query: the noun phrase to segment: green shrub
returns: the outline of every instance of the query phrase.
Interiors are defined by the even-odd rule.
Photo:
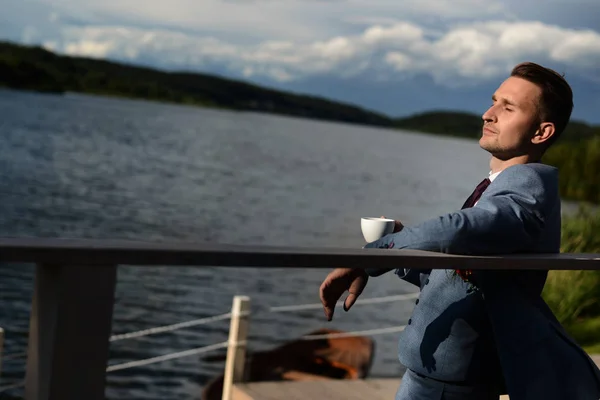
[[[562,197],[573,200],[600,203],[600,132],[596,136],[588,139],[570,142],[558,143],[550,148],[543,158],[544,163],[558,167],[559,171],[559,188]]]
[[[543,297],[555,314],[561,323],[567,325],[583,317],[593,317],[600,316],[600,271],[593,270],[575,271],[550,271],[546,285],[543,292]],[[561,253],[600,253],[600,211],[593,211],[588,207],[581,206],[575,215],[565,218],[562,225]]]

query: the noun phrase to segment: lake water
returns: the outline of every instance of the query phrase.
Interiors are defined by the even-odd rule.
[[[0,90],[0,237],[59,237],[256,245],[326,246],[356,248],[364,244],[360,229],[360,217],[386,215],[410,224],[459,208],[473,189],[488,173],[488,156],[476,142],[384,129],[250,113],[225,111],[70,94],[62,97]],[[319,302],[318,289],[326,270],[164,267],[148,268],[119,266],[113,333],[121,333],[227,313],[235,294],[249,295],[255,308]],[[324,326],[348,331],[398,326],[407,322],[414,301],[358,306],[349,313],[337,313],[331,324],[325,321],[322,310],[257,315],[251,319],[250,349],[266,349]],[[146,366],[108,373],[108,399],[199,399],[203,384],[223,370],[223,363],[207,363],[198,355]],[[0,326],[6,330],[5,353],[16,353],[26,348],[33,273],[32,265],[0,264]],[[228,320],[178,331],[112,343],[109,364],[142,359],[226,341]],[[397,333],[375,336],[376,350],[373,376],[400,376],[402,369],[396,358]],[[415,292],[415,288],[395,278],[371,279],[363,298]],[[24,378],[24,359],[4,362],[0,386]]]

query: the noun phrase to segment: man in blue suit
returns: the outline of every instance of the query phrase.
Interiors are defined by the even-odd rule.
[[[420,294],[408,323],[399,340],[399,360],[407,369],[396,396],[397,400],[476,400],[498,399],[500,394],[508,393],[512,400],[600,400],[600,371],[592,360],[565,331],[541,297],[548,271],[525,270],[479,271],[399,268],[394,271],[400,278],[420,287]],[[492,104],[484,114],[480,146],[491,154],[490,175],[482,181],[460,210],[408,227],[398,222],[395,232],[365,246],[377,249],[415,249],[453,254],[484,255],[519,253],[556,253],[560,252],[561,216],[557,169],[540,163],[543,154],[561,134],[569,121],[573,105],[571,88],[561,75],[534,63],[524,63],[516,66],[492,97]],[[345,291],[350,292],[343,305],[346,311],[352,306],[365,287],[369,278],[389,272],[385,270],[339,268],[331,272],[321,285],[320,295],[328,321],[332,319],[335,305]]]

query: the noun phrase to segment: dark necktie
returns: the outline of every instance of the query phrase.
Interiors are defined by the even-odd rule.
[[[485,178],[475,189],[473,193],[469,197],[463,205],[462,209],[469,208],[473,207],[490,184],[491,182],[489,178]],[[472,274],[472,270],[464,269],[455,269],[455,273],[458,275],[466,282],[472,283],[471,278],[470,280]]]
[[[462,207],[462,209],[473,207],[490,184],[491,182],[489,178],[485,178],[475,189],[473,193],[471,194]]]

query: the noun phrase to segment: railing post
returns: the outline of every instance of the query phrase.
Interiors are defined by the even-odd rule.
[[[244,376],[245,359],[247,344],[246,344],[249,322],[250,302],[250,298],[246,296],[235,296],[232,307],[227,355],[223,383],[222,400],[232,400],[233,384],[243,381]]]
[[[116,266],[84,265],[80,266],[68,265],[37,265],[34,291],[31,310],[25,386],[25,400],[104,400],[106,369],[107,365],[116,279]]]

